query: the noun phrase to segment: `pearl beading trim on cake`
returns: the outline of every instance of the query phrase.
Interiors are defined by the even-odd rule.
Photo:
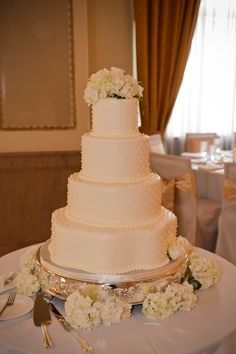
[[[100,224],[85,222],[79,219],[80,218],[75,218],[69,214],[65,206],[65,213],[67,217],[71,222],[75,222],[80,223],[81,227],[97,229],[102,229],[107,231],[108,229],[111,231],[116,232],[132,230],[145,229],[149,229],[153,227],[153,225],[157,220],[157,219],[161,217],[163,213],[163,210],[161,209],[157,216],[147,221],[142,223],[130,224],[123,224],[115,225],[107,223],[107,224],[104,223]]]

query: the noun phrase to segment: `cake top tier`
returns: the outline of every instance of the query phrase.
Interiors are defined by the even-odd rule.
[[[100,99],[108,98],[127,99],[135,98],[140,99],[142,98],[142,94],[143,88],[136,79],[129,75],[125,75],[123,70],[113,67],[109,70],[105,68],[101,70],[94,74],[92,74],[88,81],[88,83],[84,93],[84,98],[88,105],[92,105],[96,103]]]
[[[105,99],[101,99],[93,105],[92,110],[92,134],[96,136],[113,137],[125,137],[134,136],[139,134],[138,125],[138,103],[136,99],[120,99],[109,98]]]

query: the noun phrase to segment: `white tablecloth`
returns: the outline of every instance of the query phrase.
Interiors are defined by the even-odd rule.
[[[223,278],[217,286],[208,290],[198,291],[199,303],[191,312],[179,312],[169,319],[158,321],[148,320],[141,312],[141,306],[136,306],[133,311],[133,315],[129,320],[110,326],[102,326],[90,331],[81,331],[82,335],[94,346],[96,354],[182,354],[186,353],[217,354],[236,354],[236,267],[221,258],[206,251],[200,250],[202,252],[220,260],[223,268]],[[82,352],[78,344],[71,334],[66,332],[54,318],[52,323],[49,327],[49,331],[55,342],[55,348],[48,350],[42,349],[42,334],[40,328],[33,326],[32,312],[18,319],[6,321],[0,321],[0,354],[27,354],[32,353],[39,354],[43,353],[72,354]],[[19,257],[26,249],[22,249],[0,258],[0,274],[19,269]],[[63,302],[57,299],[52,300],[58,308],[63,310]]]
[[[181,155],[186,157],[191,158],[192,166],[193,171],[195,176],[197,193],[198,198],[202,198],[207,199],[211,201],[217,202],[221,202],[223,194],[224,171],[224,167],[221,162],[221,165],[214,163],[210,164],[206,164],[206,162],[201,153],[189,153],[185,152]],[[223,159],[225,162],[232,161],[232,155],[230,151],[223,151]]]
[[[212,169],[206,170],[208,169],[202,169],[197,165],[198,166],[193,166],[193,170],[195,177],[196,182],[197,196],[200,198],[204,198],[213,201],[217,202],[221,202],[223,194],[224,173],[224,169],[220,169],[216,170]]]

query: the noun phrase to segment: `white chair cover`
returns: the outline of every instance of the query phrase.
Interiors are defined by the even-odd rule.
[[[222,202],[222,207],[221,214],[219,220],[219,230],[216,248],[216,253],[236,265],[236,163],[225,163],[224,194]]]
[[[183,190],[180,185],[176,182],[175,184],[174,207],[174,212],[177,217],[178,221],[178,235],[181,235],[185,237],[194,245],[196,241],[195,237],[196,235],[196,202],[194,180],[187,178],[189,182],[190,186],[188,186],[187,190]],[[150,164],[151,170],[159,175],[162,179],[166,180],[170,180],[177,179],[184,176],[187,177],[192,175],[191,162],[189,158],[177,156],[170,155],[166,155],[155,153],[150,153]]]
[[[150,156],[150,166],[153,172],[159,174],[162,179],[172,180],[175,179],[175,183],[174,208],[172,209],[178,219],[178,234],[187,238],[192,244],[206,249],[210,251],[215,251],[215,247],[218,230],[217,227],[221,204],[218,202],[207,200],[208,199],[197,198],[196,194],[195,181],[191,165],[191,161],[189,158],[177,156],[152,153]]]
[[[154,134],[149,136],[149,150],[150,152],[154,152],[162,154],[164,154],[166,153],[165,150],[163,143],[162,138],[160,134]]]
[[[186,151],[189,152],[199,152],[201,151],[200,146],[201,142],[205,141],[209,143],[207,144],[210,145],[214,144],[214,139],[218,138],[218,135],[215,133],[186,133]]]
[[[197,198],[197,220],[196,241],[196,245],[209,251],[215,252],[217,238],[218,232],[218,222],[220,214],[221,208],[221,202],[214,201],[203,198]]]

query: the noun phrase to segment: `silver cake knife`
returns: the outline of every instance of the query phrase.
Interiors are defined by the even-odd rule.
[[[69,332],[77,339],[80,344],[83,351],[92,353],[94,349],[93,346],[88,343],[84,338],[80,336],[76,330],[69,324],[63,316],[57,309],[54,305],[53,303],[49,303],[49,307],[52,313],[58,320],[65,330]]]

